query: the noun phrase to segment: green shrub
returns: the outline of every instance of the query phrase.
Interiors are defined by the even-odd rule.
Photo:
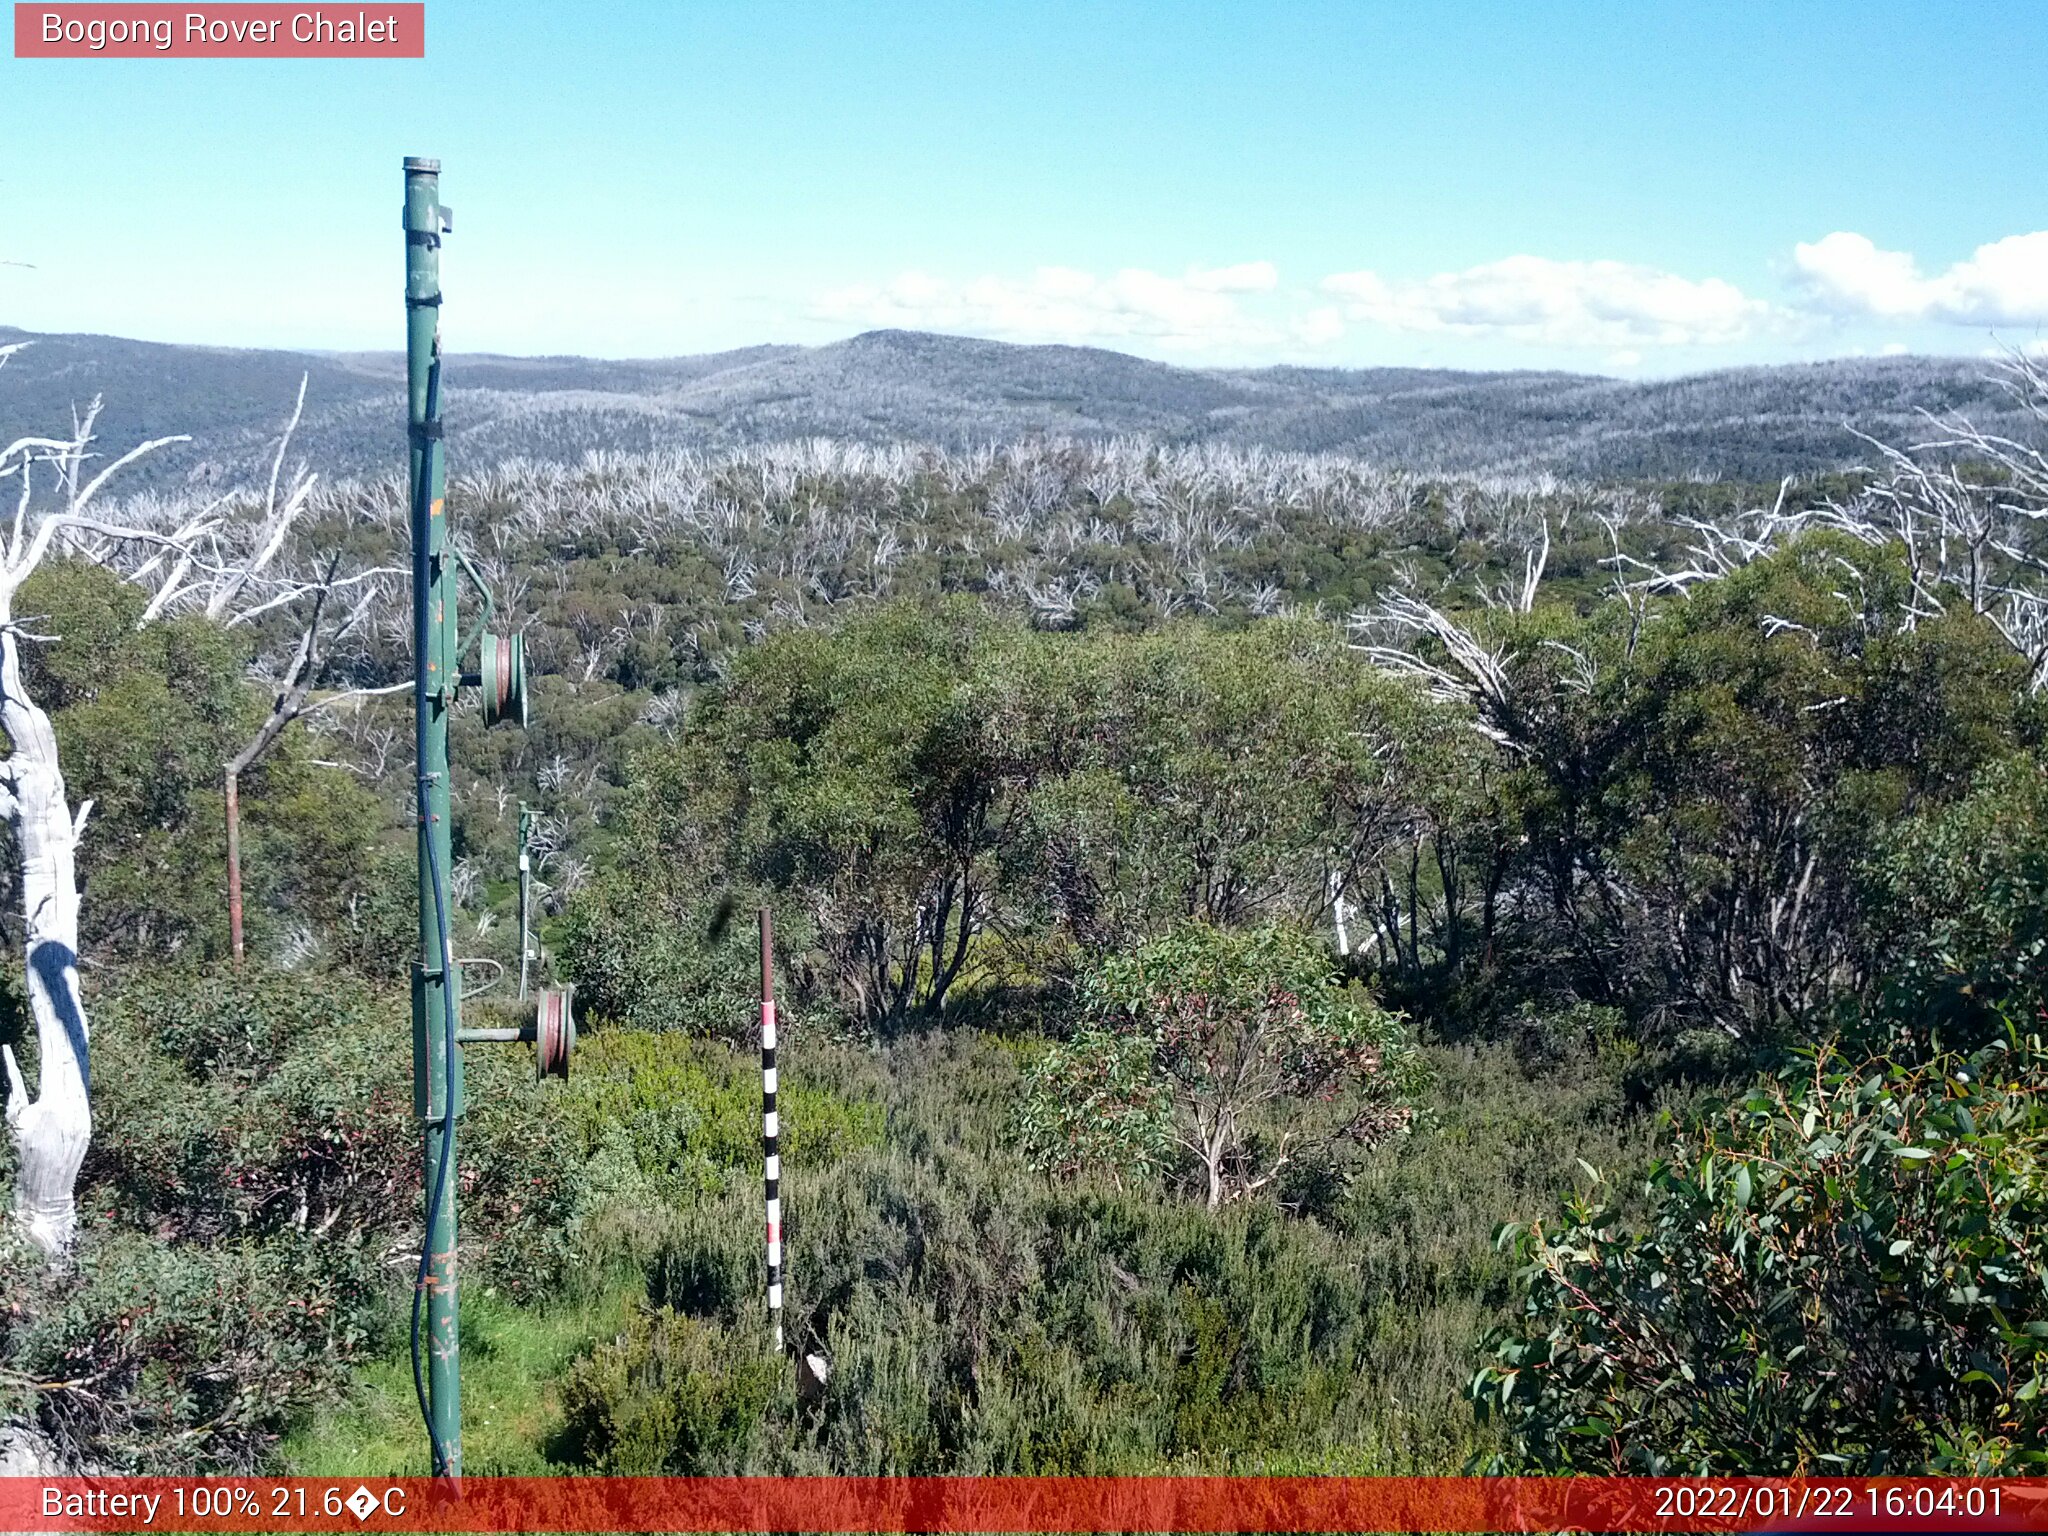
[[[1098,1029],[1083,1029],[1066,1042],[1057,1042],[1040,1051],[1027,1068],[1017,1117],[1023,1149],[1037,1167],[1058,1178],[1094,1172],[1119,1187],[1127,1180],[1142,1182],[1162,1174],[1171,1164],[1175,1155],[1170,1129],[1173,1104],[1150,1039],[1121,1035]]]
[[[521,1300],[547,1295],[581,1276],[583,1213],[588,1209],[582,1188],[584,1152],[573,1126],[567,1085],[552,1081],[536,1083],[530,1048],[488,1045],[468,1048],[465,1054],[465,1108],[460,1135],[460,1222],[466,1264],[474,1276]],[[419,1206],[421,1183],[414,1182],[405,1211],[409,1223]]]
[[[292,1233],[336,1245],[386,1240],[417,1226],[423,1177],[420,1129],[413,1111],[407,1001],[335,973],[280,971],[251,966],[167,969],[129,975],[95,1001],[96,1133],[81,1180],[87,1207],[173,1243]],[[571,1261],[578,1154],[555,1084],[534,1085],[528,1052],[487,1045],[467,1052],[461,1171],[464,1236],[478,1274],[519,1294],[545,1290]]]
[[[604,1028],[581,1040],[565,1101],[566,1118],[588,1154],[612,1148],[622,1152],[653,1188],[675,1195],[717,1186],[725,1170],[759,1168],[762,1152],[762,1101],[759,1056],[668,1034]],[[786,1070],[778,1093],[785,1155],[808,1166],[825,1167],[856,1148],[878,1145],[883,1135],[880,1107],[846,1100],[799,1069]]]
[[[1888,973],[1851,1027],[1891,1053],[1916,1059],[1930,1051],[1972,1049],[2005,1036],[2007,1017],[2048,1021],[2048,808],[2048,762],[2033,754],[2015,754],[1980,771],[1966,796],[1887,829],[1877,839],[1868,870],[1867,921]]]
[[[1688,1126],[1669,1158],[1652,1167],[1643,1218],[1631,1219],[1604,1198],[1574,1198],[1555,1229],[1540,1223],[1504,1232],[1522,1261],[1523,1318],[1497,1336],[1471,1388],[1482,1412],[1503,1419],[1519,1462],[1541,1469],[1673,1474],[1986,1472],[2048,1466],[2041,1446],[2048,1431],[2048,1302],[2040,1279],[2048,1262],[2048,1063],[2038,1038],[2010,1038],[1969,1057],[1943,1053],[1915,1067],[1815,1050],[1741,1100]]]
[[[363,876],[328,931],[331,953],[338,968],[377,981],[406,983],[419,953],[419,926],[415,852],[389,847],[372,851],[365,857]]]
[[[563,1453],[576,1464],[614,1475],[702,1475],[742,1471],[763,1435],[768,1407],[789,1392],[789,1366],[763,1344],[737,1344],[728,1329],[662,1309],[636,1314],[622,1335],[574,1363],[562,1386],[565,1425],[560,1439]],[[756,1318],[752,1336],[762,1339],[760,1320]]]
[[[393,1048],[410,1031],[389,1001],[349,979],[251,967],[166,970],[134,974],[95,999],[94,1077],[97,1130],[82,1177],[90,1202],[120,1221],[176,1242],[291,1232],[349,1241],[397,1227],[420,1177],[407,1052]]]
[[[92,1223],[81,1237],[71,1269],[53,1274],[38,1255],[10,1250],[6,1263],[11,1304],[4,1326],[5,1362],[13,1380],[37,1383],[38,1421],[81,1461],[127,1470],[232,1472],[257,1470],[297,1413],[343,1393],[353,1364],[385,1336],[390,1312],[372,1249],[285,1233],[267,1238],[169,1245],[143,1233]]]
[[[1371,1298],[1333,1235],[1256,1206],[1213,1216],[1131,1192],[1045,1189],[1015,1164],[944,1155],[929,1165],[877,1159],[847,1164],[824,1188],[799,1189],[789,1216],[797,1336],[821,1341],[834,1364],[813,1443],[832,1466],[854,1471],[1109,1473],[1155,1468],[1183,1459],[1216,1466],[1278,1450],[1309,1451],[1343,1441],[1370,1412],[1367,1362],[1376,1330]]]
[[[786,1173],[787,1333],[793,1347],[828,1357],[831,1376],[805,1413],[771,1421],[748,1469],[875,1473],[1115,1473],[1158,1468],[1181,1461],[1221,1467],[1281,1453],[1314,1458],[1361,1439],[1387,1399],[1374,1362],[1389,1327],[1340,1236],[1256,1206],[1212,1215],[1135,1191],[1049,1187],[1014,1157],[987,1158],[954,1148],[911,1160],[897,1153],[862,1151],[819,1173]],[[651,1269],[651,1328],[691,1319],[717,1331],[737,1356],[764,1333],[758,1190],[741,1178],[682,1218]],[[660,1421],[670,1409],[622,1404],[617,1394],[662,1393],[613,1353],[591,1379],[608,1382],[608,1422]]]
[[[1413,1116],[1405,1097],[1419,1084],[1420,1062],[1398,1024],[1359,987],[1342,985],[1320,940],[1293,928],[1271,927],[1236,932],[1193,922],[1129,954],[1108,955],[1081,983],[1083,1026],[1070,1040],[1049,1046],[1029,1072],[1019,1120],[1025,1147],[1039,1166],[1066,1173],[1085,1168],[1144,1177],[1176,1153],[1212,1208],[1293,1181],[1296,1198],[1326,1206],[1352,1150],[1400,1135]]]
[[[577,986],[579,1006],[594,1020],[641,1032],[678,1031],[711,1039],[741,1042],[754,1037],[759,1019],[758,947],[751,912],[742,920],[730,895],[676,893],[667,884],[616,869],[606,871],[570,905],[560,935],[562,973]]]

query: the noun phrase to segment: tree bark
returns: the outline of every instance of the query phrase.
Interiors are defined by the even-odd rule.
[[[75,1183],[90,1137],[88,1029],[77,976],[79,902],[74,861],[83,812],[75,821],[69,809],[54,730],[47,714],[28,697],[22,682],[16,633],[0,627],[0,722],[14,748],[5,766],[11,792],[7,806],[17,837],[24,905],[26,980],[39,1050],[38,1092],[32,1101],[11,1047],[3,1048],[8,1091],[5,1119],[19,1153],[14,1214],[30,1238],[52,1256],[64,1253],[76,1231]],[[0,611],[0,626],[11,618]]]

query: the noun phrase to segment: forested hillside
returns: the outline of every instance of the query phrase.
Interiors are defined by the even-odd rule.
[[[1851,429],[1896,442],[1923,432],[1926,414],[1966,410],[1983,431],[2017,429],[2025,415],[1975,360],[1890,357],[1737,369],[1654,383],[1540,372],[1467,373],[1406,368],[1190,370],[1093,348],[1018,345],[902,331],[877,331],[818,348],[760,347],[696,357],[631,361],[455,355],[447,368],[449,436],[456,463],[480,468],[509,458],[575,463],[587,452],[728,448],[814,437],[875,446],[917,441],[957,450],[1045,435],[1099,439],[1137,435],[1164,442],[1349,455],[1383,468],[1663,480],[1760,479],[1833,470],[1864,462],[1870,451]],[[0,376],[0,415],[18,420],[102,393],[112,405],[109,440],[191,432],[196,442],[137,469],[151,479],[209,483],[220,465],[260,451],[301,372],[313,379],[299,443],[328,476],[382,475],[391,464],[390,425],[401,413],[402,357],[386,354],[306,354],[166,346],[95,336],[42,336],[29,363]],[[0,325],[0,344],[26,336]]]
[[[1643,387],[1580,379],[1188,374],[1101,354],[1000,349],[1004,433],[1050,423],[1056,384],[1087,404],[1069,433],[967,447],[914,403],[826,441],[583,451],[552,463],[547,423],[627,420],[577,364],[506,363],[448,410],[527,454],[454,456],[450,519],[537,671],[526,731],[456,716],[453,925],[477,1020],[513,1017],[518,808],[533,807],[544,974],[575,985],[586,1034],[568,1081],[536,1083],[525,1047],[473,1047],[460,1172],[471,1472],[2016,1471],[2041,1466],[2047,1351],[2041,947],[2048,889],[2046,389],[2033,371],[1951,386],[1945,364],[1841,365]],[[392,479],[294,479],[387,412],[381,361],[334,359],[288,452],[242,459],[208,444],[216,491],[156,480],[65,541],[20,589],[21,686],[47,710],[76,805],[94,1125],[69,1264],[8,1237],[4,1417],[74,1467],[424,1471],[404,1329],[423,1195],[405,1045],[416,923],[409,698],[404,504]],[[932,396],[983,403],[993,364],[942,339],[887,336],[626,379],[652,422],[795,368],[848,385],[863,348],[917,357]],[[753,912],[775,913],[790,1355],[773,1352],[764,1302]],[[1835,412],[1884,437],[1922,400],[1986,407],[1929,455],[1819,451]],[[58,381],[92,349],[43,341],[0,371],[0,411],[67,431]],[[231,957],[223,770],[295,696],[298,709],[237,781],[247,953]],[[1730,454],[1713,484],[1553,473],[1681,458],[1710,439]],[[216,417],[236,452],[289,414],[296,361],[268,401]],[[31,1081],[39,1068],[15,963],[6,1026]],[[1204,426],[1166,444],[1129,438],[1138,411]],[[782,419],[762,394],[716,419],[752,434]],[[37,458],[39,508],[79,489]]]

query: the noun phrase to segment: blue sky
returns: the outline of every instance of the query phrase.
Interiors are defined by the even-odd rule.
[[[456,349],[656,356],[775,341],[817,343],[885,324],[1118,348],[1184,363],[1556,367],[1642,375],[1891,349],[1968,354],[2048,340],[2048,139],[2038,116],[2048,78],[2048,4],[1997,4],[1237,4],[959,0],[943,5],[429,0],[426,61],[0,60],[0,260],[3,323],[225,345],[386,348],[399,344],[398,164],[405,153],[439,154],[458,224],[446,254],[448,342]]]

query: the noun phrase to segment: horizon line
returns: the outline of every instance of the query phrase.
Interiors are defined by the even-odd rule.
[[[764,350],[811,354],[871,338],[901,336],[984,345],[1014,351],[1058,351],[1100,354],[1183,374],[1236,375],[1289,371],[1333,374],[1424,373],[1470,376],[1566,377],[1626,384],[1662,383],[1732,373],[1816,367],[1845,362],[1878,363],[1934,362],[1995,364],[2001,354],[1925,352],[1847,352],[1820,357],[1744,363],[1666,373],[1615,374],[1556,367],[1476,367],[1421,363],[1353,364],[1289,362],[1192,365],[1168,361],[1111,347],[1063,341],[1015,341],[967,333],[919,330],[905,327],[873,327],[820,343],[762,341],[695,352],[629,355],[573,352],[524,353],[487,350],[450,350],[448,357],[524,362],[574,362],[639,365],[686,362]],[[107,340],[152,347],[331,359],[404,357],[404,348],[357,348],[310,346],[251,346],[199,341],[167,340],[97,331],[35,331],[0,321],[0,332],[36,340]]]

